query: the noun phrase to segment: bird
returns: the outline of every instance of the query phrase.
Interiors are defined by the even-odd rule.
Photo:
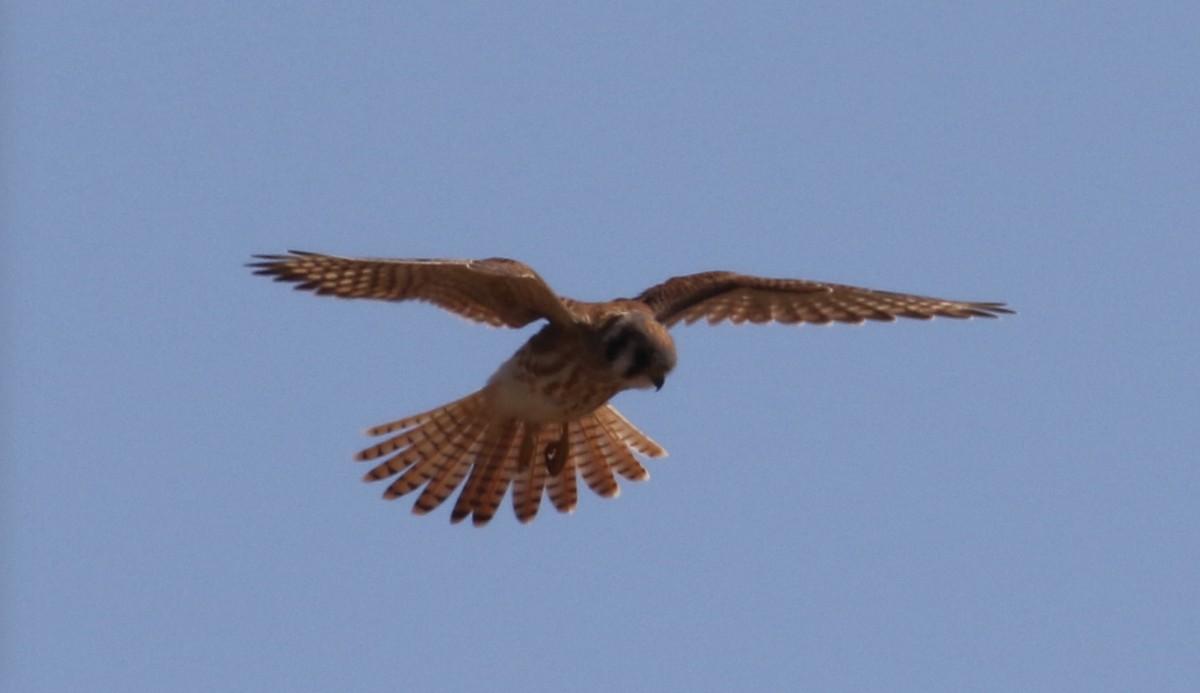
[[[522,524],[534,520],[545,494],[558,512],[571,513],[578,503],[578,477],[600,497],[615,498],[620,490],[616,476],[635,482],[650,477],[640,459],[666,456],[666,450],[621,415],[608,401],[621,390],[660,388],[676,364],[676,350],[670,329],[680,324],[709,323],[854,324],[903,318],[994,318],[1014,312],[1001,302],[955,301],[810,280],[766,278],[727,271],[711,271],[672,277],[631,297],[591,303],[560,296],[529,266],[513,259],[409,259],[353,258],[289,249],[286,254],[257,254],[247,265],[256,274],[295,284],[294,289],[345,298],[427,302],[472,321],[496,327],[519,328],[543,320],[544,324],[476,392],[434,409],[371,427],[365,433],[383,439],[357,453],[354,459],[375,464],[363,477],[368,482],[390,479],[383,498],[394,499],[419,490],[412,511],[421,516],[439,507],[461,486],[449,519],[456,524],[470,517],[474,526],[490,523],[510,487],[514,514]]]

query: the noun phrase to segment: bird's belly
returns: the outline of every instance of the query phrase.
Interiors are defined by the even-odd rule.
[[[563,364],[562,368],[533,372],[522,365],[515,356],[508,361],[490,378],[486,389],[493,413],[502,418],[515,418],[533,422],[558,422],[575,420],[593,411],[607,402],[620,389],[605,378],[598,378],[574,364]]]

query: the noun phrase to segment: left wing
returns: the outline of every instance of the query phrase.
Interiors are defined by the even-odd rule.
[[[418,300],[428,302],[472,320],[496,326],[520,327],[539,319],[568,324],[576,319],[568,307],[532,268],[518,261],[502,258],[469,260],[347,258],[302,251],[290,251],[285,255],[256,255],[258,261],[249,264],[255,274],[272,276],[278,281],[295,282],[297,289],[347,298],[368,298],[392,301]]]

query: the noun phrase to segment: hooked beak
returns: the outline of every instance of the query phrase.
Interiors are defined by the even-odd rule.
[[[653,375],[650,379],[653,384],[654,384],[656,391],[660,390],[665,382],[665,377],[662,375]]]

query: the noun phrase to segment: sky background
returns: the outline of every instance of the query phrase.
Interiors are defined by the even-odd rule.
[[[649,3],[6,2],[0,20],[1,250],[0,686],[6,691],[914,690],[929,691],[1195,690],[1200,668],[1200,5],[1193,2]],[[360,256],[521,258],[563,294],[589,301],[631,295],[672,275],[719,268],[1011,304],[1015,318],[838,326],[677,328],[679,365],[661,392],[625,392],[614,404],[672,454],[614,501],[584,493],[573,516],[544,511],[526,527],[505,507],[487,529],[448,524],[449,508],[415,518],[408,500],[385,502],[351,459],[368,427],[469,394],[532,333],[474,326],[428,306],[315,299],[249,274],[248,256],[292,248]]]

